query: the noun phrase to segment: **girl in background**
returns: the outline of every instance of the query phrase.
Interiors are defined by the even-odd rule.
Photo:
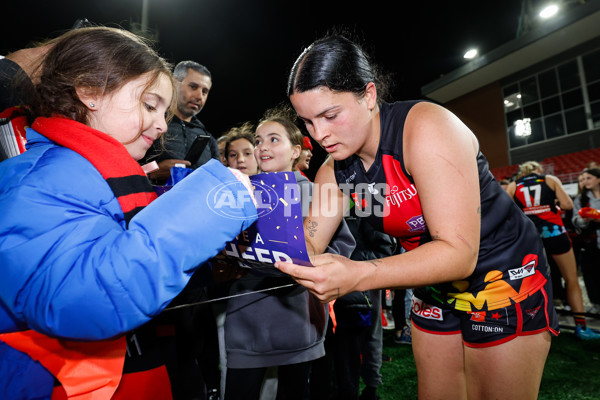
[[[226,135],[224,153],[227,167],[228,166],[239,170],[247,175],[253,175],[259,173],[258,163],[255,157],[254,134],[250,123],[244,123],[240,127],[232,128]]]
[[[225,323],[225,342],[227,353],[227,371],[225,400],[250,400],[259,398],[262,383],[268,367],[277,367],[277,399],[304,399],[308,388],[308,380],[312,361],[324,356],[324,339],[328,310],[302,286],[295,286],[232,298],[228,302]],[[302,148],[302,134],[286,109],[278,108],[267,111],[258,124],[255,134],[255,155],[261,172],[277,172],[292,171]],[[266,277],[249,273],[232,284],[232,293],[243,293],[290,283],[290,278]],[[349,256],[354,248],[354,240],[347,227],[343,225],[338,235],[334,237],[330,251]],[[296,171],[301,200],[309,199],[303,191],[310,191],[310,182]],[[308,210],[308,204],[302,204],[303,213]]]
[[[582,186],[581,193],[575,198],[572,221],[574,226],[581,231],[579,242],[582,248],[580,255],[580,264],[584,281],[589,299],[592,304],[592,308],[587,312],[594,313],[600,313],[600,268],[599,264],[600,256],[600,221],[596,219],[586,218],[579,215],[579,210],[585,207],[589,207],[600,211],[600,169],[596,168],[584,170],[580,177],[583,179],[579,182]]]

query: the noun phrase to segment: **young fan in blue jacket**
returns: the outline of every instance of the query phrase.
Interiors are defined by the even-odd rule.
[[[144,324],[160,313],[185,286],[198,267],[221,250],[226,243],[255,221],[257,213],[253,201],[217,202],[219,193],[247,200],[248,183],[215,159],[194,172],[170,191],[158,198],[138,162],[152,143],[168,130],[166,118],[173,104],[173,83],[169,65],[139,37],[117,28],[92,27],[70,31],[57,38],[42,62],[32,107],[37,118],[27,133],[27,152],[0,163],[0,377],[0,398],[51,398],[56,376],[69,396],[97,392],[104,398],[127,398],[119,392],[127,380],[98,372],[112,359],[121,370],[126,349],[123,334]],[[89,360],[101,360],[86,374],[74,374],[66,368]],[[138,395],[153,390],[137,386]]]

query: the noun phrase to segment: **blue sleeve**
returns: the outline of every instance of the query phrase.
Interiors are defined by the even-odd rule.
[[[0,299],[16,320],[24,322],[31,328],[48,335],[74,339],[94,340],[113,337],[140,326],[162,310],[184,287],[197,267],[218,253],[229,241],[255,221],[257,213],[246,189],[220,162],[213,160],[197,170],[141,211],[131,220],[127,230],[113,215],[70,197],[22,185],[0,197],[0,209],[11,211],[0,218]]]
[[[40,400],[51,399],[55,378],[41,364],[22,352],[16,350],[4,343],[0,341],[0,398],[5,399],[33,399]]]

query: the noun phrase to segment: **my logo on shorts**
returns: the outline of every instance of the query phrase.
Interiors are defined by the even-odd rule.
[[[533,309],[529,309],[525,311],[532,319],[535,318],[536,314],[537,314],[541,307],[542,306],[539,306]]]
[[[535,270],[536,260],[533,260],[519,268],[509,270],[509,275],[511,280],[523,279],[524,278],[535,274]]]
[[[423,301],[414,296],[413,295],[412,302],[412,313],[417,316],[427,319],[437,320],[439,321],[443,321],[442,311],[441,308],[429,305]]]

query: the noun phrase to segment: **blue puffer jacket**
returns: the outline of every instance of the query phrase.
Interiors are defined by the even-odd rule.
[[[222,213],[215,213],[210,190],[224,183],[231,183],[223,186],[235,198],[246,189],[220,162],[213,160],[196,171],[134,216],[127,229],[120,205],[105,180],[90,162],[72,150],[59,146],[30,129],[28,133],[28,150],[22,155],[0,162],[0,333],[30,329],[52,336],[72,339],[95,340],[114,337],[142,325],[156,315],[182,290],[197,267],[218,253],[226,243],[255,221],[256,207],[249,201],[220,203]]]

